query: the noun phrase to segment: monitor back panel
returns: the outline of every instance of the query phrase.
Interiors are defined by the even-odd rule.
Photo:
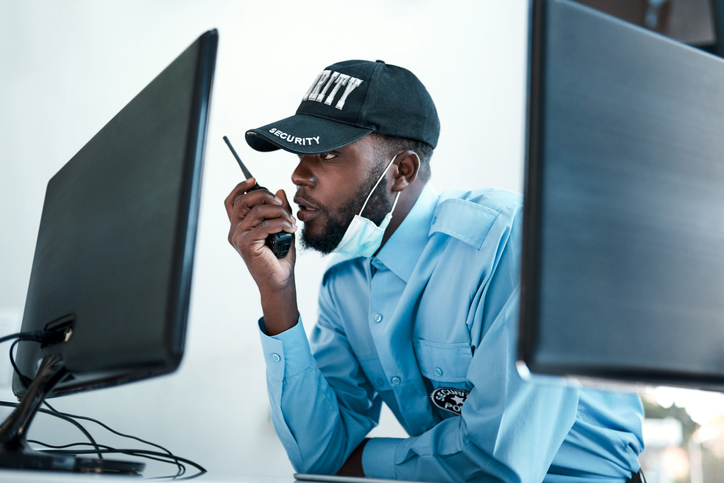
[[[56,387],[55,394],[109,385],[171,371],[179,364],[183,351],[199,203],[202,157],[217,39],[215,30],[203,35],[161,73],[86,144],[48,183],[23,320],[23,331],[44,329],[47,324],[66,316],[73,317],[73,335],[67,342],[44,348],[36,343],[22,343],[18,356],[21,371],[31,378],[41,356],[60,351],[70,375]],[[14,390],[21,395],[25,391],[15,378]]]
[[[724,386],[724,62],[718,58],[566,0],[549,0],[535,3],[531,56],[529,149],[526,182],[520,356],[533,371],[703,387]]]

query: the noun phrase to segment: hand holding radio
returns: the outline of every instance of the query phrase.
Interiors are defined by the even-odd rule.
[[[243,258],[252,276],[262,292],[278,293],[294,286],[293,268],[295,261],[295,252],[293,242],[293,233],[297,230],[296,221],[292,215],[292,210],[284,192],[280,190],[274,194],[260,187],[245,167],[241,168],[247,179],[236,186],[225,200],[225,205],[230,222],[229,242]]]
[[[292,233],[281,232],[272,234],[266,239],[266,243],[277,258],[284,258],[287,254],[294,240]],[[229,140],[225,135],[223,138],[234,156],[247,180],[249,180],[252,176],[234,149]],[[266,188],[262,187],[256,182],[253,187],[249,189],[249,191],[262,189],[266,191]]]
[[[252,178],[238,184],[224,201],[230,222],[229,241],[241,256],[260,291],[266,334],[270,336],[276,335],[292,327],[297,323],[299,314],[297,305],[294,270],[296,252],[293,243],[284,258],[277,258],[266,243],[268,235],[281,232],[288,233],[296,231],[295,220],[291,214],[291,207],[284,192],[280,189],[275,195],[265,190],[252,190],[256,181]]]

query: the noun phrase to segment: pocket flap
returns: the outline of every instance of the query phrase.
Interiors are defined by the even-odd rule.
[[[422,374],[428,379],[438,381],[461,382],[465,382],[467,378],[467,374],[472,358],[472,352],[469,343],[441,343],[429,341],[421,339],[415,339],[414,342],[418,363]]]

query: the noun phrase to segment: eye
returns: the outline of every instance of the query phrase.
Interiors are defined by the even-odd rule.
[[[330,160],[336,157],[336,154],[330,152],[326,152],[324,153],[320,153],[320,155],[319,155],[322,160]]]

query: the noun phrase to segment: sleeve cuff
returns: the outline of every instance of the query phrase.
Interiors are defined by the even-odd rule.
[[[396,479],[395,462],[395,456],[397,448],[402,440],[398,438],[373,438],[368,441],[363,450],[362,461],[363,471],[366,477],[382,479]]]
[[[314,362],[307,337],[300,317],[295,326],[275,336],[266,336],[263,316],[259,321],[259,331],[268,375],[278,380],[283,380],[285,376],[289,377],[301,372]]]

